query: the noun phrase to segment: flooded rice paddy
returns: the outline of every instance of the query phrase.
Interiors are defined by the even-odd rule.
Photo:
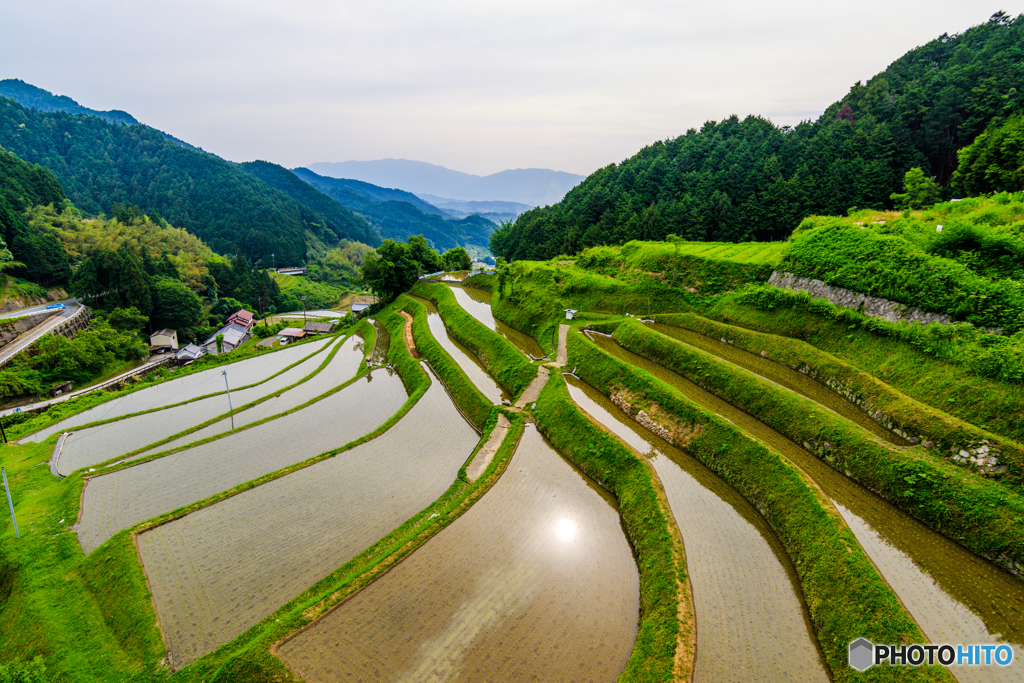
[[[404,418],[382,435],[355,448],[138,535],[138,543],[174,668],[179,668],[231,640],[341,566],[444,494],[479,441],[477,434],[461,416],[438,380],[434,377],[430,388]],[[370,405],[333,415],[334,420],[349,420],[360,412],[370,412]],[[307,435],[323,427],[308,425]]]
[[[932,643],[1008,642],[1014,645],[1017,654],[1024,643],[1024,584],[998,567],[940,535],[829,466],[801,447],[755,418],[663,367],[622,348],[609,337],[594,334],[591,338],[602,349],[629,364],[647,371],[672,386],[699,405],[727,419],[742,430],[783,455],[811,477],[834,503],[869,556]],[[961,682],[979,680],[1002,681],[1021,680],[1024,667],[954,667],[953,672]]]
[[[836,413],[870,432],[877,437],[897,446],[910,446],[909,442],[882,426],[852,402],[823,384],[808,376],[783,364],[767,359],[711,337],[684,328],[658,323],[647,323],[649,327],[678,341],[697,348],[745,369],[801,395]]]
[[[457,303],[471,315],[490,329],[505,337],[524,353],[534,358],[539,358],[544,356],[543,350],[534,338],[511,327],[494,317],[491,308],[492,293],[483,290],[453,285],[449,285]]]
[[[224,393],[162,410],[123,419],[72,432],[63,443],[57,465],[60,473],[65,476],[82,467],[88,467],[135,451],[189,429],[229,410],[229,401]],[[318,353],[271,379],[246,389],[231,390],[231,404],[237,409],[249,403],[281,391],[316,372],[339,339],[325,348],[326,353]],[[353,337],[346,341],[328,366],[313,379],[332,376],[335,386],[352,377],[357,372],[362,356],[360,339]],[[191,433],[175,442],[173,447],[184,445],[231,429],[231,420],[224,420]],[[266,406],[280,404],[280,398],[271,400],[233,417],[236,428],[280,411],[266,412]],[[281,395],[307,395],[312,379]],[[169,449],[172,445],[162,445],[141,455]],[[229,365],[227,369],[229,383],[233,385],[234,377]],[[311,394],[307,400],[319,394]]]
[[[119,530],[201,500],[253,479],[344,445],[376,429],[400,408],[407,398],[401,379],[385,371],[377,371],[342,390],[301,410],[243,431],[160,458],[87,480],[83,496],[81,521],[78,526],[79,541],[87,554]]]
[[[233,416],[234,428],[239,428],[296,408],[349,381],[359,370],[364,357],[362,339],[353,336],[343,344],[327,366],[301,384]],[[232,429],[232,418],[225,418],[202,429],[192,432],[166,444],[160,445],[142,453],[138,457],[182,447]],[[313,371],[328,357],[322,354],[306,362],[314,364]],[[240,404],[233,391],[232,398],[236,407]],[[266,391],[260,396],[266,396],[275,393]],[[265,384],[277,383],[277,378]]]
[[[233,386],[240,387],[263,381],[311,354],[323,351],[331,339],[323,339],[258,356],[234,363],[194,373],[127,394],[70,417],[34,434],[20,439],[26,442],[41,442],[52,434],[70,430],[77,426],[188,401],[205,395],[224,392],[224,382],[221,372],[227,370]]]
[[[615,508],[551,448],[532,425],[528,426],[504,476],[471,509],[397,566],[279,649],[280,656],[310,683],[346,681],[614,681],[626,665],[636,636],[639,610],[639,576]]]
[[[433,303],[426,299],[416,298],[426,309],[428,326],[432,335],[439,344],[452,358],[475,387],[492,403],[499,404],[504,400],[510,400],[510,398],[479,362],[471,352],[451,337],[448,332],[441,317]]]
[[[693,680],[698,683],[745,680],[828,681],[802,597],[797,574],[783,546],[762,516],[734,489],[696,459],[647,431],[591,386],[567,374],[568,391],[574,402],[606,429],[649,458],[663,484],[673,516],[682,534],[687,560],[687,570],[692,582],[697,624],[697,653]]]

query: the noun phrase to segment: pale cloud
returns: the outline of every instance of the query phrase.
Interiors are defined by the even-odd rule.
[[[866,80],[913,47],[982,22],[999,7],[979,8],[976,2],[904,0],[853,3],[677,2],[443,1],[327,2],[316,0],[285,2],[228,1],[149,3],[103,0],[74,4],[52,0],[13,1],[1,8],[0,77],[17,77],[97,109],[122,108],[155,127],[233,160],[267,159],[290,167],[314,162],[397,157],[426,161],[473,173],[492,173],[506,168],[543,167],[585,174],[631,155],[645,145],[729,115],[761,114],[781,125],[816,117],[858,80]]]

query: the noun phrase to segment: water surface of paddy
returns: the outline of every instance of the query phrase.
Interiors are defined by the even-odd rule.
[[[739,493],[696,459],[647,431],[591,386],[567,374],[566,379],[571,398],[584,411],[635,450],[649,458],[663,484],[674,517],[682,533],[687,559],[687,570],[692,582],[697,622],[697,644],[694,680],[698,683],[732,680],[829,681],[801,595],[795,568],[769,525]]]
[[[478,442],[479,436],[460,415],[438,380],[433,377],[431,387],[404,418],[382,435],[355,448],[138,535],[138,544],[175,670],[232,639],[341,566],[445,493]],[[262,447],[290,448],[295,440],[276,440],[271,434]],[[351,414],[335,414],[334,419],[350,419]]]
[[[524,353],[535,358],[540,358],[545,355],[539,344],[534,338],[511,327],[494,317],[491,308],[492,294],[484,290],[454,285],[449,286],[459,305],[491,330],[495,331],[510,341]]]
[[[80,543],[87,554],[119,530],[201,500],[240,484],[346,444],[372,431],[398,411],[407,398],[400,378],[385,371],[377,371],[342,390],[299,411],[234,434],[138,465],[89,479],[85,487],[78,533]]]
[[[532,425],[528,426],[504,476],[471,509],[388,573],[351,598],[318,623],[281,647],[280,656],[310,683],[345,681],[614,681],[627,662],[636,636],[639,607],[639,576],[616,509],[552,449]]]
[[[811,477],[834,503],[869,556],[924,632],[930,643],[971,643],[1010,642],[1018,653],[1024,641],[1024,583],[993,564],[940,535],[829,466],[801,447],[755,418],[664,367],[622,348],[611,337],[595,334],[589,337],[603,350],[625,362],[653,374],[704,408],[723,416],[742,430],[783,455]],[[1020,681],[1024,667],[954,667],[953,671],[960,682],[981,680]]]
[[[331,339],[324,339],[267,353],[241,361],[190,374],[130,393],[74,415],[32,435],[24,437],[20,441],[33,442],[43,441],[52,434],[70,430],[77,426],[187,401],[209,394],[224,392],[224,381],[221,372],[227,370],[235,386],[239,387],[262,381],[314,353],[321,352]]]
[[[65,476],[79,468],[92,466],[129,453],[187,430],[229,410],[229,403],[225,393],[181,405],[72,432],[64,441],[58,462],[58,471]],[[237,409],[251,402],[282,391],[287,387],[301,381],[320,367],[339,338],[321,353],[316,354],[273,378],[249,388],[231,390],[231,405]],[[351,378],[358,369],[362,357],[360,339],[353,336],[347,340],[326,368],[315,377],[318,382],[310,380],[283,394],[287,396],[309,395],[306,401],[328,389],[310,395],[309,390],[324,385],[323,378],[332,377],[335,385]],[[233,417],[235,426],[239,427],[280,411],[266,412],[270,405],[283,405],[279,397]],[[230,430],[231,420],[224,420],[196,431],[174,442],[175,447]],[[228,367],[228,384],[234,384],[234,376]],[[166,450],[173,446],[163,445],[151,452]]]

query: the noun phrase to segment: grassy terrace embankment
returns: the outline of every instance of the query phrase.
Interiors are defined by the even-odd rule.
[[[810,400],[700,350],[677,341],[628,319],[614,333],[615,340],[623,347],[660,364],[744,410],[804,447],[818,457],[938,532],[1018,574],[1024,573],[1024,530],[1014,519],[1024,516],[1024,502],[1020,494],[929,455],[924,448],[906,449],[890,446]]]
[[[490,330],[459,306],[449,288],[442,284],[418,283],[410,293],[430,299],[436,306],[452,337],[472,352],[489,373],[513,399],[519,396],[536,376],[537,369],[512,343]]]
[[[539,396],[535,411],[538,426],[554,446],[586,474],[600,483],[614,495],[619,504],[621,518],[634,550],[640,573],[641,608],[639,631],[632,655],[619,681],[668,681],[690,679],[694,658],[691,639],[694,628],[687,585],[685,557],[681,547],[677,547],[667,506],[660,500],[654,477],[648,467],[622,444],[583,416],[569,397],[561,374],[553,373]],[[677,667],[677,650],[680,640],[689,651],[680,654]]]
[[[806,342],[788,337],[754,331],[708,319],[694,314],[657,314],[655,320],[696,332],[797,370],[819,381],[857,405],[877,422],[917,443],[928,442],[951,458],[962,450],[972,451],[987,443],[991,451],[1008,470],[1006,477],[1020,483],[1024,476],[1024,448],[1019,443],[983,429],[910,397],[849,363]],[[969,467],[969,462],[960,462],[960,466]]]
[[[570,365],[576,365],[578,374],[636,416],[642,410],[671,433],[674,441],[726,480],[763,514],[777,534],[795,564],[818,640],[834,680],[951,680],[947,672],[936,667],[913,669],[873,668],[861,675],[847,665],[847,644],[863,636],[874,642],[923,642],[922,634],[874,567],[832,504],[797,470],[785,462],[780,456],[744,434],[729,422],[703,410],[658,379],[607,354],[577,333],[569,336]]]
[[[757,286],[724,296],[703,310],[696,309],[701,315],[725,323],[802,340],[845,361],[918,400],[987,430],[1020,442],[1024,437],[1024,392],[1020,383],[1024,372],[1024,358],[1017,349],[1013,338],[982,334],[977,329],[955,326],[896,324],[868,317],[853,310],[835,306],[825,299],[813,299],[807,294]]]
[[[422,304],[409,296],[401,295],[393,305],[394,308],[403,310],[413,316],[412,328],[417,349],[441,377],[445,385],[461,410],[477,428],[482,428],[495,408],[472,383],[461,370],[457,364],[441,347],[430,332],[427,322],[427,312]]]

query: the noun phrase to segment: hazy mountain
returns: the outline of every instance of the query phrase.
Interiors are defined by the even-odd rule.
[[[423,162],[400,159],[386,159],[373,161],[326,162],[311,164],[308,168],[319,174],[336,178],[348,178],[388,187],[397,187],[416,194],[428,194],[446,198],[474,201],[507,201],[539,206],[556,203],[573,187],[583,180],[584,176],[545,169],[523,169],[507,170],[485,176],[474,175]]]
[[[475,214],[483,216],[496,223],[515,219],[519,215],[534,207],[530,205],[508,201],[470,201],[446,198],[424,193],[418,197],[454,217],[463,217]]]
[[[70,97],[54,95],[48,91],[18,79],[0,80],[0,95],[14,100],[23,106],[43,112],[64,112],[72,114],[80,114],[98,117],[112,123],[121,123],[131,125],[142,125],[161,134],[164,138],[184,148],[209,154],[203,150],[164,132],[143,124],[130,114],[121,110],[100,111],[84,107]]]
[[[384,188],[364,181],[342,178],[324,177],[305,168],[296,168],[291,171],[301,179],[320,188],[325,191],[340,188],[354,193],[365,198],[380,202],[387,201],[403,201],[413,205],[424,213],[448,216],[449,212],[443,211],[434,205],[412,193],[397,189]]]

